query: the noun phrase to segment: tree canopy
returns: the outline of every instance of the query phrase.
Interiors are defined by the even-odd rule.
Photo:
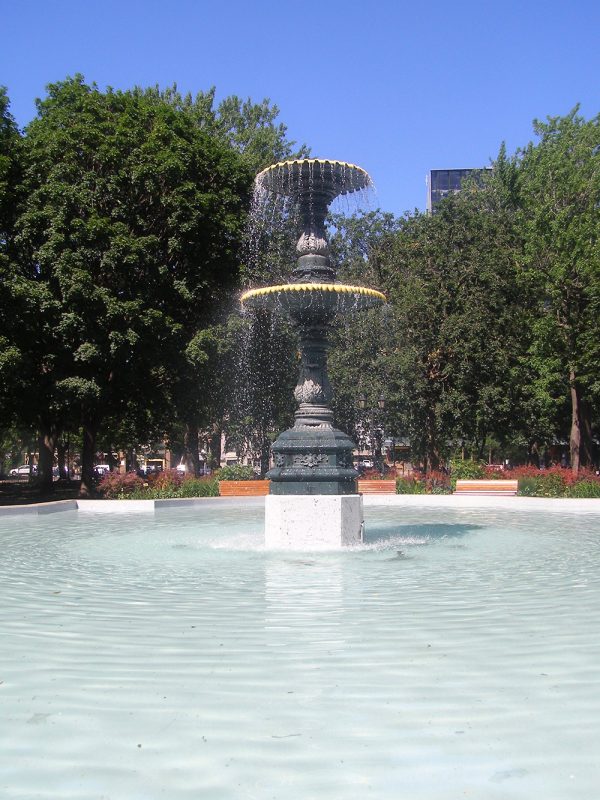
[[[274,104],[231,96],[217,103],[215,88],[184,97],[176,89],[102,90],[77,76],[49,86],[33,120],[21,134],[10,114],[6,91],[0,90],[0,404],[5,441],[17,439],[17,431],[37,431],[42,480],[48,481],[60,436],[83,434],[83,492],[90,491],[96,442],[108,450],[164,438],[185,452],[190,469],[196,469],[200,436],[211,441],[213,464],[218,464],[221,433],[226,428],[231,445],[267,468],[270,440],[290,420],[295,376],[294,340],[288,327],[266,314],[246,318],[236,310],[240,286],[287,279],[293,266],[295,231],[274,207],[277,224],[257,229],[252,250],[247,243],[252,181],[256,172],[279,159],[306,156],[309,150],[292,142]],[[385,434],[410,439],[414,459],[434,470],[459,449],[480,457],[493,446],[515,458],[530,458],[550,446],[568,447],[574,470],[597,460],[600,420],[600,117],[584,120],[576,107],[570,114],[533,123],[535,140],[511,156],[502,147],[488,175],[444,200],[431,216],[417,212],[398,218],[380,212],[332,217],[331,251],[340,279],[384,289],[387,306],[336,322],[329,359],[337,424],[359,437],[365,428],[365,413],[357,405],[361,395],[370,409],[385,395]]]
[[[157,98],[137,92],[102,91],[78,77],[48,87],[48,96],[38,103],[38,117],[28,126],[23,142],[23,199],[17,224],[17,272],[36,299],[35,330],[27,357],[38,377],[38,391],[33,410],[38,428],[47,436],[70,420],[83,427],[88,445],[84,450],[84,483],[90,483],[95,437],[104,418],[152,418],[154,425],[165,425],[173,399],[170,391],[189,340],[216,315],[219,302],[236,281],[240,262],[240,248],[252,173],[230,146],[204,132],[190,117]]]
[[[574,110],[568,115],[533,123],[536,140],[510,158],[503,147],[488,178],[464,186],[459,194],[446,198],[431,216],[417,213],[392,221],[377,213],[344,221],[334,242],[348,276],[381,287],[388,295],[388,307],[342,326],[331,360],[341,414],[356,421],[356,397],[366,386],[371,408],[380,393],[386,395],[386,428],[390,434],[410,436],[414,456],[433,468],[459,448],[480,457],[491,443],[518,458],[529,457],[547,447],[568,445],[573,470],[596,460],[599,431],[598,377],[600,364],[599,298],[600,294],[600,140],[599,117],[586,121]]]

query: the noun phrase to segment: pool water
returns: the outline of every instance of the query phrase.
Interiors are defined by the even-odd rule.
[[[162,510],[154,515],[63,514],[0,520],[0,795],[7,800],[156,800],[233,800],[355,800],[359,798],[430,800],[590,799],[598,796],[600,780],[600,515],[535,514],[475,510],[366,508],[366,544],[348,551],[313,554],[268,552],[261,546],[263,509],[233,505],[224,510]]]

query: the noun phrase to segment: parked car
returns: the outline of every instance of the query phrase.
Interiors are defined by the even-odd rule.
[[[31,475],[37,473],[37,465],[29,465],[27,464],[11,469],[9,474],[12,476]]]

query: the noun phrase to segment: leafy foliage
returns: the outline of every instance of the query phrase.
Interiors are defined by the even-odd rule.
[[[103,92],[80,76],[50,85],[36,117],[22,136],[12,119],[5,90],[0,90],[0,404],[6,440],[29,439],[25,431],[38,430],[40,453],[53,450],[61,434],[84,435],[84,484],[92,485],[91,467],[97,440],[109,451],[156,437],[187,453],[188,472],[196,472],[199,435],[218,444],[222,429],[228,430],[230,446],[267,468],[271,441],[291,421],[296,345],[289,328],[265,314],[249,319],[233,313],[238,287],[289,275],[295,233],[290,222],[257,234],[260,256],[243,248],[253,174],[274,161],[308,154],[307,148],[290,141],[274,104],[230,97],[217,104],[214,89],[182,97],[175,88]],[[399,219],[380,212],[332,217],[331,251],[341,280],[383,288],[388,298],[387,307],[336,321],[330,357],[336,422],[365,446],[377,432],[410,439],[413,459],[431,473],[461,449],[479,463],[493,446],[532,461],[544,448],[569,440],[572,468],[586,479],[568,482],[565,471],[521,474],[523,493],[595,492],[596,477],[583,468],[598,459],[600,404],[600,115],[585,121],[576,107],[569,115],[534,122],[535,141],[511,158],[502,147],[489,178],[446,199],[432,217],[414,212]],[[185,483],[173,475],[151,492],[181,492]],[[425,491],[427,482],[419,478],[399,481],[402,490]],[[430,491],[446,491],[447,480],[431,478]],[[476,467],[467,462],[453,463],[453,476]],[[379,396],[385,396],[385,409],[377,410]]]
[[[215,477],[197,478],[190,476],[182,476],[175,470],[160,473],[145,484],[143,479],[133,472],[122,474],[111,472],[104,475],[98,485],[98,490],[105,499],[161,499],[218,496],[218,483]]]
[[[346,265],[344,276],[382,288],[388,296],[388,306],[340,326],[331,358],[337,416],[359,435],[365,424],[356,406],[359,393],[367,396],[367,408],[374,408],[380,393],[387,400],[382,422],[387,434],[410,438],[413,459],[434,470],[459,448],[481,460],[492,446],[534,461],[543,449],[569,438],[573,470],[593,461],[593,442],[600,428],[598,385],[600,297],[600,117],[584,121],[575,110],[568,115],[534,123],[538,140],[510,159],[503,146],[486,181],[464,186],[460,194],[448,197],[431,216],[415,213],[395,221],[377,213],[338,222],[333,248]]]
[[[218,473],[218,480],[237,481],[243,481],[252,480],[256,478],[253,468],[249,466],[237,465],[224,466]]]
[[[115,472],[107,472],[101,479],[98,484],[98,490],[105,499],[117,499],[131,496],[135,492],[142,490],[144,487],[144,480],[134,472],[130,472],[123,474]]]
[[[486,474],[485,465],[481,462],[477,461],[456,459],[451,461],[451,472],[452,478],[456,480],[461,479],[482,479]]]
[[[600,115],[586,121],[575,108],[567,115],[534,122],[534,131],[539,140],[518,153],[515,159],[517,170],[516,194],[520,230],[523,242],[520,283],[532,302],[531,325],[531,394],[541,399],[547,407],[559,408],[565,395],[569,398],[571,407],[570,441],[571,463],[575,471],[591,461],[592,409],[599,401],[598,365],[600,353]]]
[[[171,391],[186,368],[186,345],[209,320],[238,277],[241,240],[251,175],[231,147],[202,131],[187,114],[178,113],[169,104],[137,92],[102,92],[79,77],[49,86],[46,99],[38,102],[38,116],[25,131],[25,199],[18,222],[20,277],[36,300],[36,336],[32,336],[28,357],[39,377],[32,418],[41,405],[47,416],[82,424],[90,441],[83,478],[89,481],[95,434],[106,419],[129,419],[131,428],[141,435],[151,419],[155,428],[165,427],[174,402]]]
[[[401,476],[396,479],[396,494],[441,494],[446,495],[452,493],[452,485],[449,476],[445,473],[437,471],[431,471],[425,475],[420,473],[415,473],[410,476]]]

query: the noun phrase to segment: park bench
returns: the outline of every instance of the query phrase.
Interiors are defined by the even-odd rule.
[[[265,496],[269,494],[269,490],[270,480],[261,480],[233,481],[225,480],[219,482],[219,492],[220,496]]]
[[[518,490],[518,481],[509,479],[475,480],[457,480],[456,485],[455,494],[466,494],[473,495],[477,494],[494,495],[505,495],[507,496],[516,495]]]
[[[358,479],[358,492],[361,494],[396,494],[396,482],[394,479],[390,480],[362,480]]]

